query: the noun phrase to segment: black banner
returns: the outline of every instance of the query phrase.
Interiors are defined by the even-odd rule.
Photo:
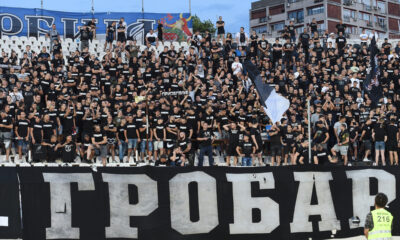
[[[21,220],[20,201],[19,188],[16,169],[14,168],[0,168],[0,239],[14,239],[21,238],[22,235]]]
[[[388,208],[394,216],[394,235],[400,235],[399,222],[400,206],[397,188],[400,170],[394,167],[380,168],[352,167],[295,166],[272,168],[162,168],[148,167],[126,168],[99,168],[95,171],[89,168],[20,168],[16,170],[12,168],[1,169],[0,193],[3,193],[4,182],[12,183],[5,190],[12,194],[1,194],[0,216],[9,216],[11,228],[6,232],[0,230],[0,239],[19,236],[21,227],[18,223],[18,196],[17,171],[20,182],[22,202],[23,240],[62,239],[78,239],[91,240],[114,239],[161,239],[165,240],[244,239],[327,239],[333,237],[348,237],[362,235],[366,215],[373,208],[375,193],[382,192],[388,196],[389,201]],[[351,219],[360,218],[359,225]]]

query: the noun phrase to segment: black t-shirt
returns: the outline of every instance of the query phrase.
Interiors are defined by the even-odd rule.
[[[338,24],[336,25],[337,33],[342,32],[344,35],[345,31],[345,30],[347,26],[344,24]]]
[[[31,127],[33,130],[33,134],[36,141],[40,141],[42,138],[42,134],[43,126],[42,122],[40,122],[32,121],[31,126]]]
[[[8,125],[12,124],[12,120],[11,117],[7,116],[4,118],[2,118],[0,123],[4,125]],[[12,129],[4,128],[0,128],[0,131],[3,132],[11,132]]]
[[[185,139],[183,140],[179,140],[177,144],[178,147],[180,147],[181,151],[185,151],[190,143],[190,140],[189,139]]]
[[[282,50],[277,50],[273,49],[273,52],[275,56],[277,56],[282,54]],[[282,48],[282,45],[279,43],[274,43],[273,46],[273,48],[277,47],[278,48]]]
[[[397,142],[398,138],[397,140],[398,127],[395,127],[397,126],[391,124],[387,127],[387,131],[388,141],[393,142]]]
[[[317,127],[316,130],[316,134],[315,143],[321,143],[325,140],[326,136],[326,133],[329,131],[324,127]]]
[[[268,41],[266,40],[260,40],[258,43],[258,44],[261,48],[265,50],[266,48],[267,50],[268,45]]]
[[[113,38],[115,30],[116,30],[115,27],[115,26],[110,25],[107,27],[108,33],[108,37]]]
[[[276,130],[269,130],[268,132],[269,134],[273,133],[277,133],[275,134],[270,136],[270,140],[271,144],[280,144],[280,140],[281,136],[280,131]]]
[[[329,161],[328,154],[326,150],[320,150],[322,151],[317,151],[315,152],[316,156],[318,159],[319,166],[320,165],[325,165],[329,163]]]
[[[85,29],[81,29],[80,32],[81,35],[80,38],[81,41],[88,41],[89,39],[89,31]]]
[[[291,54],[292,52],[291,48],[293,47],[292,43],[285,43],[284,45],[285,53],[287,54]]]
[[[124,126],[120,126],[117,128],[117,132],[119,140],[121,141],[125,141],[125,137],[124,133],[126,129],[126,128],[125,124]]]
[[[172,161],[168,160],[164,162],[160,162],[162,161],[158,160],[155,162],[155,166],[171,166],[171,162]]]
[[[42,127],[43,125],[43,139],[45,139],[49,140],[54,133],[54,129],[56,129],[56,125],[52,122],[48,121],[50,122],[43,122]]]
[[[217,29],[218,34],[223,34],[224,32],[224,26],[219,26]],[[224,21],[217,21],[217,24],[224,24]]]
[[[240,144],[241,152],[241,153],[245,155],[245,157],[251,157],[251,155],[253,152],[253,143],[249,141],[250,142],[245,142],[245,141]]]
[[[316,23],[311,22],[310,24],[311,32],[316,32],[317,30],[318,24]]]
[[[304,46],[308,46],[309,45],[310,35],[307,33],[301,33],[300,38],[301,42],[303,46],[304,48]]]
[[[126,125],[127,137],[129,139],[137,139],[138,137],[136,132],[137,126],[135,123],[135,122],[130,123],[129,121]]]
[[[230,144],[238,144],[239,142],[239,137],[240,133],[239,129],[230,129],[229,132],[229,140]]]
[[[106,132],[107,138],[115,139],[116,135],[116,133],[112,131],[109,130],[114,130],[116,129],[116,128],[114,124],[115,123],[111,123],[107,124],[109,131],[108,129]]]
[[[66,144],[62,149],[62,158],[64,162],[73,162],[75,158],[76,154],[76,144],[73,142]]]
[[[202,130],[204,129],[200,130],[199,137],[202,138],[207,138],[207,140],[204,140],[200,141],[200,147],[202,147],[211,146],[212,142],[211,139],[212,135],[213,135],[211,130]]]
[[[253,134],[255,138],[259,148],[263,147],[262,146],[262,141],[261,134],[258,128],[256,128],[252,127],[251,129],[250,127],[250,135],[253,136]]]
[[[92,137],[93,137],[96,143],[98,143],[102,141],[103,141],[103,139],[105,135],[102,131],[98,132],[94,132]]]
[[[363,139],[364,140],[371,140],[372,134],[372,126],[370,125],[365,125],[362,130],[362,131],[366,131],[365,132]]]
[[[26,120],[21,120],[17,121],[18,132],[19,136],[24,138],[25,137],[29,134],[28,133],[29,121],[25,119]]]
[[[163,141],[164,137],[165,137],[164,134],[164,128],[165,130],[164,124],[157,124],[155,128],[155,130],[157,137],[161,140],[159,141]]]
[[[384,128],[380,126],[376,126],[374,129],[375,137],[375,141],[384,141],[384,137],[386,136],[386,132]]]
[[[291,25],[289,25],[288,28],[288,30],[290,34],[292,37],[295,36],[295,27]]]
[[[293,132],[289,133],[290,132],[285,132],[284,136],[283,134],[282,137],[283,135],[282,141],[286,144],[288,145],[286,146],[294,146],[295,140],[295,136]]]
[[[345,47],[346,43],[346,38],[342,36],[340,36],[336,38],[336,43],[339,49],[343,49]]]

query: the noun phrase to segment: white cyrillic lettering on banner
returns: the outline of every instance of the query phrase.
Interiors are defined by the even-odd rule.
[[[303,232],[313,232],[312,224],[309,220],[309,216],[314,215],[319,215],[321,219],[318,224],[319,226],[319,231],[341,230],[341,228],[335,212],[329,181],[332,180],[332,174],[329,172],[294,172],[294,180],[300,182],[297,195],[293,221],[290,225],[291,231],[292,233]],[[318,204],[314,205],[311,205],[312,194],[314,183],[315,185],[316,193]]]
[[[158,203],[157,182],[143,174],[133,174],[129,175],[121,174],[109,174],[103,173],[102,175],[103,181],[108,183],[109,188],[110,210],[110,227],[106,227],[106,238],[138,238],[138,229],[130,226],[130,216],[146,216],[150,214],[158,208]],[[129,204],[129,195],[128,186],[133,185],[137,186],[138,196],[138,203],[134,205]]]
[[[72,220],[71,197],[71,182],[78,182],[78,191],[94,191],[95,187],[92,174],[90,173],[43,173],[44,182],[50,182],[51,212],[51,227],[46,229],[46,239],[79,239],[79,228],[72,228]]]
[[[170,180],[170,197],[171,219],[171,227],[182,234],[193,234],[208,233],[217,226],[219,222],[218,217],[216,181],[214,178],[204,172],[196,171],[197,172],[183,173],[178,174]],[[198,194],[199,220],[196,222],[192,222],[190,218],[189,193],[188,187],[190,182],[197,182],[198,186]]]
[[[370,178],[375,178],[378,182],[378,187],[377,192],[381,192],[387,195],[388,199],[388,204],[396,198],[396,180],[395,176],[389,173],[384,170],[374,169],[366,169],[362,170],[345,171],[348,178],[352,179],[352,188],[353,210],[353,217],[359,217],[360,221],[360,225],[358,226],[350,224],[350,228],[356,228],[364,226],[366,216],[371,210],[374,205],[375,196],[370,194]]]
[[[227,174],[227,181],[232,182],[233,188],[234,223],[229,226],[230,230],[230,234],[263,234],[272,232],[280,224],[279,211],[279,205],[269,197],[251,197],[251,182],[258,182],[261,190],[266,189],[275,189],[275,181],[272,173],[259,173],[255,174],[251,173],[252,174]],[[260,221],[255,223],[253,222],[252,209],[256,209],[255,208],[260,210]]]

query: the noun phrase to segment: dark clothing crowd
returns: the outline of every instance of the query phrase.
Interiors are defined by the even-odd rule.
[[[32,162],[77,161],[92,163],[98,159],[105,165],[112,162],[153,163],[157,166],[203,166],[204,160],[211,166],[218,164],[252,166],[310,164],[333,165],[340,164],[349,165],[356,161],[371,161],[375,164],[398,164],[400,88],[400,46],[392,46],[387,41],[377,49],[378,75],[365,86],[371,63],[369,44],[348,44],[341,30],[333,36],[327,33],[319,37],[314,26],[306,29],[300,35],[288,29],[288,34],[271,42],[255,33],[247,34],[243,28],[234,36],[230,33],[225,34],[224,22],[221,17],[217,23],[218,31],[215,38],[210,32],[202,33],[196,32],[188,38],[187,47],[165,46],[162,51],[150,44],[142,51],[135,41],[119,37],[123,44],[113,44],[114,29],[109,28],[107,38],[110,47],[100,60],[86,46],[65,57],[58,40],[49,51],[32,52],[28,45],[22,57],[2,52],[0,59],[0,122],[2,152],[6,161],[25,161],[24,156]],[[257,91],[244,66],[247,59],[257,66],[264,82],[274,87],[278,93],[290,100],[290,106],[280,122],[272,123],[265,113]],[[310,102],[310,119],[307,114],[307,102]]]

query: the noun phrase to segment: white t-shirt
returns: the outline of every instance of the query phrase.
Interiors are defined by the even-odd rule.
[[[379,38],[378,33],[375,33],[375,37],[376,42],[377,42]],[[372,33],[370,33],[369,38],[370,39],[372,39],[374,36],[374,34]]]
[[[361,42],[367,42],[369,38],[368,39],[368,34],[364,33],[361,33],[360,36]]]
[[[357,82],[357,88],[360,88],[360,80],[356,78],[352,78],[350,79],[351,83],[351,86],[353,86],[353,83],[356,82]]]
[[[336,44],[336,39],[334,38],[329,37],[327,41],[327,43],[331,42],[332,43],[332,47],[335,48]]]
[[[156,41],[157,37],[157,35],[154,31],[152,35],[149,31],[146,35],[146,39],[150,40],[149,41],[149,42],[153,42]]]
[[[239,62],[236,62],[232,63],[232,70],[234,70],[233,74],[235,75],[241,72],[243,68],[241,63]]]

